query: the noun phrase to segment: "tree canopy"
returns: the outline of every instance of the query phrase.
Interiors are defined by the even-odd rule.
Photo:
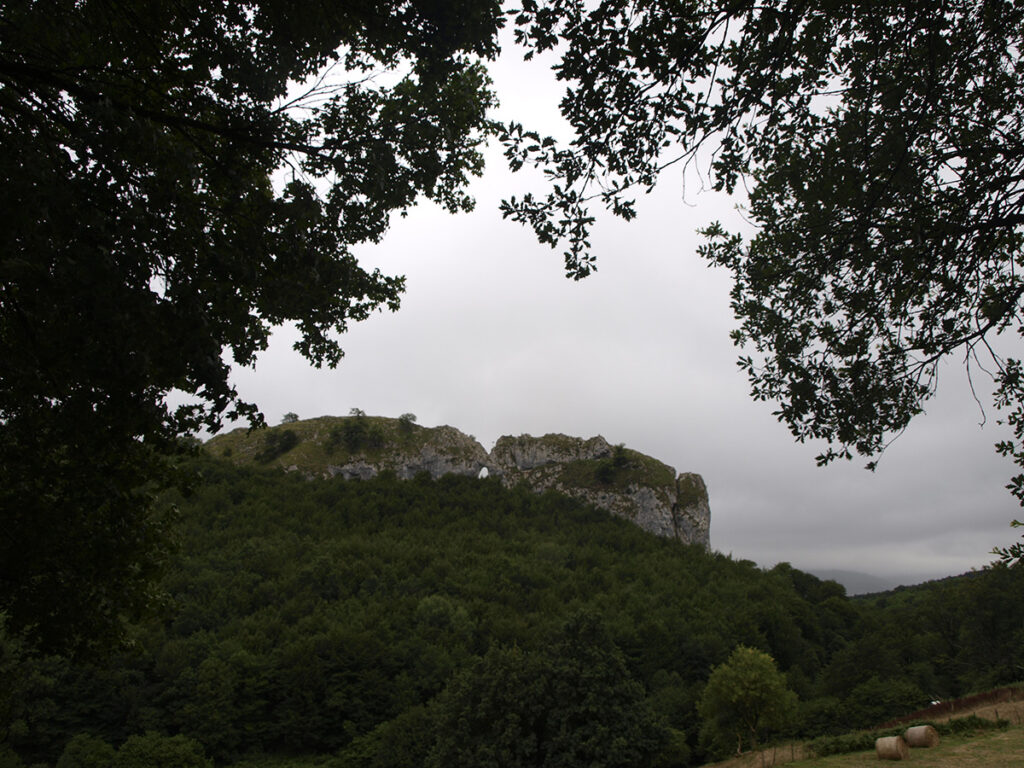
[[[424,765],[434,768],[445,766],[490,767],[603,765],[609,768],[649,764],[663,745],[666,733],[644,702],[643,686],[631,678],[620,653],[595,616],[577,615],[569,618],[558,637],[539,654],[527,654],[517,649],[492,649],[475,668],[453,678],[435,702],[434,745]]]
[[[453,212],[471,207],[465,182],[483,166],[478,148],[490,129],[486,113],[493,100],[481,62],[495,55],[500,15],[497,0],[365,4],[321,3],[297,8],[277,2],[196,2],[112,4],[101,0],[14,0],[0,10],[0,355],[0,500],[5,534],[0,545],[0,610],[49,644],[72,645],[119,631],[120,617],[152,601],[141,575],[160,564],[160,521],[153,517],[149,491],[162,481],[162,460],[180,436],[203,426],[215,431],[224,415],[263,420],[254,404],[239,402],[227,376],[232,364],[247,365],[266,347],[271,327],[291,320],[302,333],[295,347],[315,365],[336,365],[343,354],[335,335],[379,308],[397,309],[404,280],[361,268],[351,246],[380,239],[391,216],[426,196]],[[171,409],[166,396],[176,390],[191,396],[188,404]],[[332,67],[333,77],[298,87]]]
[[[512,123],[501,131],[511,166],[541,165],[553,182],[550,193],[506,201],[504,215],[531,225],[544,243],[567,242],[566,272],[579,279],[595,268],[587,237],[594,204],[632,219],[634,190],[650,188],[669,165],[697,163],[717,190],[747,189],[747,213],[757,232],[749,240],[711,224],[703,256],[735,273],[736,341],[754,351],[741,359],[756,398],[774,401],[796,438],[828,441],[820,460],[879,453],[934,394],[940,360],[959,352],[972,372],[989,362],[1015,438],[998,448],[1024,465],[1024,377],[1019,361],[992,348],[993,336],[1021,328],[1022,131],[1021,7],[1008,1],[959,0],[937,6],[905,1],[772,3],[648,0],[527,0],[503,11],[499,0],[391,0],[382,4],[311,4],[301,9],[271,0],[114,4],[99,0],[12,0],[0,10],[0,374],[0,605],[11,624],[52,645],[74,646],[118,633],[122,617],[154,602],[145,577],[161,567],[167,522],[150,503],[180,436],[238,415],[262,423],[256,404],[240,402],[227,377],[232,364],[251,364],[275,325],[294,321],[301,332],[296,346],[314,365],[337,365],[343,354],[336,335],[380,308],[398,308],[403,279],[362,268],[351,247],[381,239],[391,216],[428,197],[452,212],[469,209],[466,181],[482,170],[481,145],[496,129],[486,69],[506,17],[528,54],[555,49],[567,91],[561,107],[576,136],[567,146]],[[172,409],[166,397],[177,390],[192,398]],[[1012,489],[1024,500],[1024,475]]]
[[[747,238],[713,223],[705,229],[704,258],[733,272],[732,307],[740,324],[734,335],[754,398],[778,403],[776,414],[797,438],[827,441],[819,461],[879,454],[935,392],[941,360],[960,355],[970,373],[989,370],[995,381],[995,406],[1006,410],[1017,441],[1000,442],[998,449],[1024,466],[1024,375],[1019,361],[993,341],[1003,331],[1021,332],[1023,285],[1018,266],[1024,229],[1024,72],[1021,62],[1024,10],[1017,2],[969,0],[932,4],[895,0],[880,2],[706,2],[525,0],[516,18],[518,39],[534,51],[555,51],[557,76],[567,83],[561,110],[575,134],[566,145],[511,123],[503,136],[512,166],[540,165],[553,181],[550,192],[506,200],[504,214],[533,227],[541,241],[566,244],[566,274],[579,280],[595,267],[588,240],[595,205],[630,219],[636,191],[652,188],[669,165],[684,164],[714,189],[738,194],[755,233]],[[1024,475],[1010,489],[1024,502]]]
[[[842,587],[780,563],[771,570],[649,534],[627,521],[567,497],[504,487],[499,480],[452,476],[404,481],[386,475],[358,482],[273,471],[248,463],[198,459],[190,463],[204,481],[180,500],[179,545],[161,581],[175,609],[130,625],[131,643],[107,656],[77,659],[29,653],[25,643],[0,631],[0,766],[8,744],[25,764],[110,765],[108,745],[138,754],[133,737],[153,733],[186,737],[219,767],[289,764],[366,768],[498,763],[688,767],[714,759],[720,745],[701,737],[700,701],[712,670],[724,664],[738,645],[770,655],[800,701],[796,716],[779,736],[807,738],[865,728],[921,708],[935,698],[950,699],[1018,681],[1024,657],[1024,569],[999,567],[864,598],[848,599]],[[729,730],[722,745],[725,755],[736,751],[735,733]],[[148,736],[145,743],[161,752],[174,745]]]
[[[796,713],[797,696],[787,688],[785,676],[776,668],[774,660],[766,652],[753,648],[738,646],[725,662],[712,670],[699,704],[699,711],[705,722],[705,731],[711,740],[734,744],[738,755],[746,745],[756,750],[765,735],[783,728]]]

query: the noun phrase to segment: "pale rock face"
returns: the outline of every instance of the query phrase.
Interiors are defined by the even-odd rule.
[[[354,479],[367,480],[373,478],[380,472],[382,468],[363,461],[348,461],[343,465],[328,465],[325,474],[332,477],[340,475],[344,479],[349,480]]]
[[[652,477],[663,478],[652,482],[634,482],[606,488],[577,482],[575,473],[566,474],[567,465],[576,462],[610,461],[615,451],[602,436],[585,439],[557,434],[549,434],[539,438],[528,435],[500,437],[490,455],[491,473],[501,477],[504,484],[510,486],[524,482],[536,491],[552,489],[594,505],[633,522],[643,529],[657,535],[709,547],[710,512],[706,487],[700,475],[685,472],[673,481],[675,470],[653,460],[649,461],[665,471],[652,473]]]
[[[303,435],[308,450],[302,463],[302,446],[282,456],[278,465],[291,471],[303,471],[311,475],[340,476],[346,479],[369,479],[384,471],[392,471],[399,479],[410,479],[423,471],[435,478],[450,474],[478,477],[495,476],[508,487],[524,484],[534,491],[555,490],[606,510],[654,534],[692,544],[709,547],[710,513],[707,490],[700,475],[690,473],[676,474],[674,469],[651,457],[611,445],[601,436],[584,439],[560,434],[508,436],[499,438],[490,454],[473,438],[450,426],[401,431],[396,420],[377,418],[372,423],[384,438],[375,448],[344,453],[344,459],[329,447],[330,435],[343,420],[327,418],[309,421]],[[252,456],[258,446],[239,447],[238,454]]]
[[[672,538],[682,538],[674,524],[673,514],[674,498],[663,488],[651,488],[633,485],[629,487],[626,498],[634,506],[636,513],[633,519],[635,523],[645,530],[660,536]]]
[[[488,463],[488,454],[476,440],[451,427],[443,426],[431,430],[430,440],[417,449],[403,450],[401,446],[393,445],[377,460],[371,463],[363,456],[351,459],[342,465],[328,465],[327,472],[330,476],[340,475],[346,479],[370,479],[382,471],[391,470],[401,479],[410,479],[421,472],[426,472],[435,478],[448,474],[476,476]]]
[[[518,437],[503,436],[498,439],[490,455],[490,459],[498,474],[520,470],[527,470],[553,463],[562,463],[578,460],[595,460],[609,457],[612,453],[612,448],[603,437],[599,436],[585,440],[558,434],[550,434],[540,438],[525,434]]]
[[[681,473],[676,480],[676,503],[674,510],[676,537],[686,541],[701,543],[708,548],[710,544],[710,512],[708,491],[701,475],[694,473]]]

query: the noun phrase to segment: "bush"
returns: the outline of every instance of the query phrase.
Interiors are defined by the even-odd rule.
[[[384,722],[368,733],[357,737],[338,754],[336,768],[405,768],[412,766],[422,765],[434,740],[433,723],[426,707],[417,706],[407,710],[393,720]]]
[[[618,444],[613,448],[612,464],[615,469],[621,469],[626,468],[629,464],[629,458],[625,448],[624,444]]]
[[[398,417],[398,426],[401,433],[407,435],[413,432],[417,418],[413,413],[405,413]]]
[[[1004,730],[1009,727],[1010,721],[1004,719],[994,720],[985,719],[972,714],[966,717],[953,719],[947,722],[937,723],[914,723],[932,725],[942,735],[961,735],[990,730]]]
[[[299,443],[299,437],[293,430],[279,429],[267,433],[264,438],[262,451],[255,456],[258,462],[267,463],[289,451]]]
[[[691,755],[685,732],[672,728],[667,728],[667,737],[665,745],[652,764],[653,768],[678,768],[690,765]]]
[[[844,727],[840,701],[834,697],[823,697],[800,702],[798,715],[796,720],[800,727],[798,734],[805,737],[840,734],[846,731],[848,727]]]
[[[68,742],[56,764],[56,768],[108,768],[114,761],[116,752],[112,746],[102,739],[88,734],[83,733],[75,736]]]
[[[534,764],[542,767],[597,765],[614,768],[648,765],[666,748],[669,734],[646,705],[643,687],[631,677],[623,656],[594,615],[578,614],[571,617],[556,636],[537,652],[493,646],[478,664],[459,671],[431,705],[435,737],[425,767],[473,766],[477,768]]]
[[[595,477],[598,482],[604,485],[610,485],[614,483],[616,475],[616,469],[612,461],[606,460],[600,461],[595,469]]]
[[[112,768],[213,768],[213,762],[206,758],[202,745],[193,739],[181,735],[170,737],[153,732],[149,732],[144,735],[133,736],[126,740],[119,749],[112,764]]]
[[[365,449],[373,449],[382,447],[385,442],[384,434],[379,428],[371,424],[366,415],[361,412],[344,420],[342,425],[335,427],[330,431],[326,447],[329,454],[334,452],[341,445],[350,452],[354,452]]]
[[[849,726],[862,728],[877,725],[893,717],[920,709],[927,702],[928,698],[915,683],[905,679],[884,680],[874,676],[854,689],[843,702],[842,713]]]
[[[843,754],[873,749],[877,738],[884,734],[878,732],[857,732],[839,735],[820,737],[807,744],[808,749],[820,758],[836,754]]]
[[[23,768],[24,764],[18,755],[6,744],[0,744],[0,768]]]

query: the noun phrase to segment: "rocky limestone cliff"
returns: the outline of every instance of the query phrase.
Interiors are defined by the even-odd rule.
[[[489,471],[498,475],[506,485],[524,483],[536,490],[552,489],[587,502],[630,520],[651,533],[709,546],[710,512],[706,488],[700,475],[688,473],[677,477],[673,468],[653,458],[621,446],[612,447],[602,436],[584,439],[557,434],[541,436],[500,437],[491,453]]]
[[[490,454],[474,438],[448,426],[425,428],[407,419],[392,419],[359,415],[343,418],[325,417],[286,424],[255,433],[242,429],[211,439],[207,445],[211,453],[237,462],[275,466],[313,476],[369,479],[382,472],[393,472],[398,478],[408,479],[423,471],[436,478],[448,474],[480,476],[482,468],[509,487],[523,484],[538,492],[550,489],[575,497],[633,522],[651,533],[709,547],[710,512],[707,491],[701,476],[690,473],[676,474],[673,468],[653,458],[621,446],[612,446],[601,436],[585,439],[557,434],[500,437]]]
[[[401,479],[410,479],[423,471],[435,478],[450,474],[477,476],[488,460],[487,452],[475,439],[449,426],[441,426],[430,429],[419,428],[416,433],[416,439],[402,440],[388,440],[381,450],[366,449],[350,452],[348,456],[327,464],[323,475],[340,475],[348,479],[354,478],[367,479],[383,471],[392,471]]]

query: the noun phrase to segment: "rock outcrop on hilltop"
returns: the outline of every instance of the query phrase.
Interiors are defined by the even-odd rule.
[[[507,486],[525,485],[538,493],[549,489],[577,498],[631,521],[653,534],[709,547],[710,512],[706,487],[700,475],[689,473],[676,474],[674,469],[658,460],[622,446],[612,446],[601,436],[585,439],[558,434],[509,436],[500,437],[489,454],[476,439],[448,426],[425,428],[405,419],[390,419],[360,415],[343,418],[324,417],[275,427],[258,434],[240,430],[210,440],[209,451],[241,463],[262,463],[312,475],[367,479],[387,471],[404,480],[424,472],[436,478],[448,474],[480,476],[483,469]]]
[[[677,477],[673,468],[653,458],[620,446],[613,447],[601,436],[585,439],[556,434],[541,436],[500,437],[490,454],[489,472],[497,475],[508,485],[523,483],[538,491],[552,489],[587,502],[630,520],[651,533],[708,546],[710,517],[707,491],[701,476],[689,473]]]
[[[428,439],[405,441],[388,440],[380,451],[369,449],[352,452],[343,462],[327,464],[325,474],[332,476],[339,475],[347,479],[368,479],[384,471],[393,471],[399,479],[410,479],[423,471],[435,478],[450,474],[476,476],[489,460],[485,449],[473,438],[452,427],[442,426],[425,431]]]

